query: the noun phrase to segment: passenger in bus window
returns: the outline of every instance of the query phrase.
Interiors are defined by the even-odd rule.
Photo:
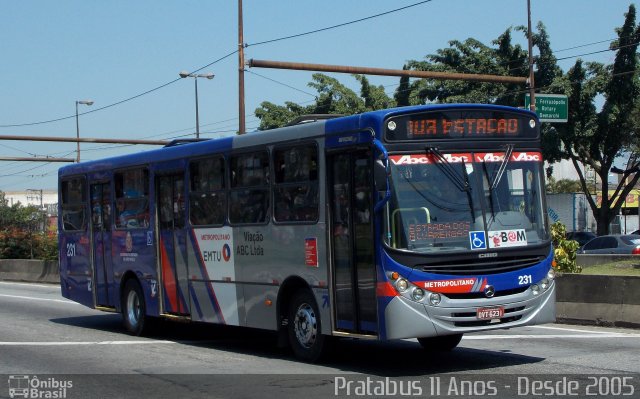
[[[130,209],[127,202],[124,198],[119,198],[117,201],[117,228],[133,228],[140,227],[140,224],[137,218],[138,212],[134,209]]]
[[[85,225],[84,220],[84,213],[82,207],[77,207],[75,206],[63,211],[63,218],[64,230],[70,231],[77,230],[83,230]]]

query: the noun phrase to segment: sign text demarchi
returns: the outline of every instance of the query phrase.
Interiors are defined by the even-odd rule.
[[[535,97],[536,112],[541,122],[568,122],[568,99],[566,95],[550,94],[536,94]],[[525,108],[530,109],[530,94],[525,94]]]

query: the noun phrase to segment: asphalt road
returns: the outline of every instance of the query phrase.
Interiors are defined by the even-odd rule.
[[[465,335],[458,349],[446,354],[428,354],[413,340],[386,342],[344,340],[337,343],[330,358],[323,364],[315,365],[298,362],[287,351],[277,348],[274,334],[256,330],[194,324],[161,323],[152,337],[131,337],[122,331],[120,315],[95,311],[61,298],[58,286],[0,282],[0,398],[9,397],[11,387],[25,387],[17,380],[26,377],[41,397],[83,398],[88,397],[222,397],[229,398],[278,397],[377,396],[406,394],[422,397],[564,397],[562,389],[571,389],[573,380],[584,398],[588,386],[592,385],[594,397],[640,397],[640,330],[590,327],[554,324]]]

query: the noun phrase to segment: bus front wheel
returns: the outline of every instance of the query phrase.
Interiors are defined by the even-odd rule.
[[[144,297],[142,290],[138,282],[134,279],[129,279],[125,284],[122,299],[122,310],[123,322],[126,330],[132,335],[139,336],[144,332],[146,323],[146,309]]]
[[[438,336],[434,337],[418,338],[418,341],[423,348],[428,351],[435,352],[439,352],[450,351],[457,347],[460,342],[462,338],[463,334],[452,334],[454,335]]]
[[[315,299],[311,293],[307,290],[301,290],[294,295],[290,303],[288,318],[288,335],[291,348],[295,356],[302,360],[310,362],[317,362],[323,355],[327,338],[321,334],[321,327],[320,314],[317,307]]]

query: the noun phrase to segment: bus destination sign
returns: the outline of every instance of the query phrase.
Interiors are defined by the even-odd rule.
[[[448,112],[436,112],[401,116],[389,119],[386,125],[386,138],[390,141],[415,141],[439,139],[451,139],[462,138],[466,139],[519,138],[538,138],[538,122],[534,119],[504,112],[468,111],[450,111]]]

